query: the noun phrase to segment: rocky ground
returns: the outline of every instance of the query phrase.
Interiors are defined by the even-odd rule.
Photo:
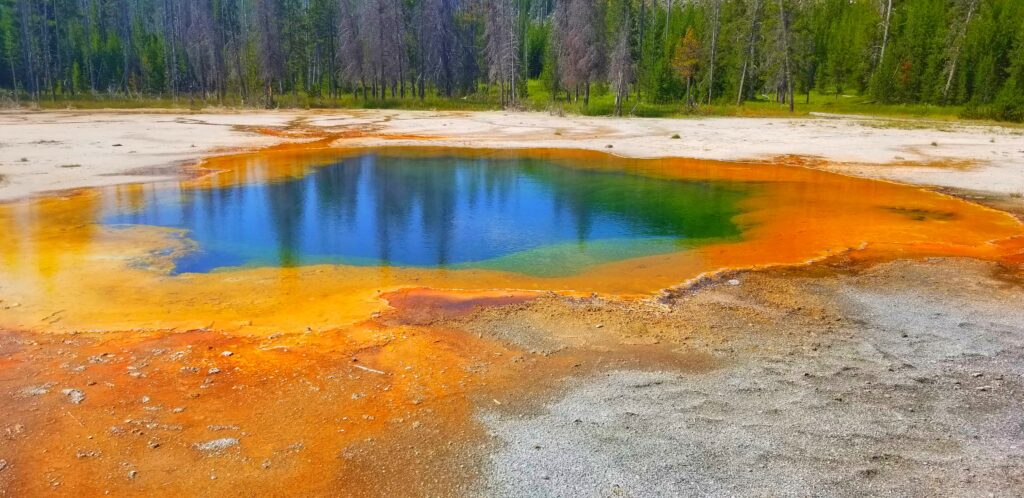
[[[517,416],[484,411],[478,416],[493,437],[495,452],[487,457],[479,494],[504,496],[857,495],[938,496],[1014,496],[1024,492],[1024,367],[1024,314],[1019,276],[1009,277],[997,266],[962,260],[900,261],[854,272],[838,267],[835,279],[809,275],[826,269],[737,274],[732,285],[724,281],[671,300],[664,315],[680,322],[677,334],[657,335],[674,350],[710,353],[717,367],[702,373],[655,368],[613,369],[566,381],[562,392],[541,410]]]

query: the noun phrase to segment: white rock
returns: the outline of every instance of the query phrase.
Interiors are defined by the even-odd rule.
[[[61,393],[68,397],[69,401],[74,404],[79,404],[86,398],[85,393],[80,390],[76,389],[63,389]]]
[[[239,444],[239,440],[236,438],[221,438],[202,443],[197,443],[193,445],[195,449],[205,452],[216,452],[224,450]]]

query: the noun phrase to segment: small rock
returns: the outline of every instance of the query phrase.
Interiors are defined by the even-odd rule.
[[[238,445],[240,441],[236,438],[221,438],[206,442],[194,444],[193,447],[198,450],[204,452],[218,452]]]
[[[81,459],[94,457],[98,455],[97,451],[80,449],[76,453],[76,458]]]
[[[983,373],[981,372],[974,372],[973,374],[972,372],[972,377],[978,378],[983,376]]]
[[[0,459],[0,471],[2,471],[6,469],[8,465],[8,462],[5,460]]]
[[[51,386],[51,383],[46,385],[38,386],[33,386],[27,387],[21,390],[21,394],[26,397],[33,396],[39,396],[44,395],[48,393]]]
[[[152,399],[148,396],[144,395],[141,399],[141,403],[145,404],[146,403],[147,403]]]
[[[181,413],[186,409],[183,407],[177,407],[172,410],[173,413]]]
[[[134,479],[137,477],[138,473],[136,470],[132,470],[128,472],[128,478],[133,480]]]
[[[71,403],[76,404],[80,404],[86,398],[85,393],[80,390],[76,389],[63,389],[62,392],[68,399]]]
[[[729,279],[727,283],[732,286],[736,286],[740,285],[740,281],[737,279]]]
[[[208,369],[208,375],[213,375],[218,374],[222,371],[219,368],[215,367]]]
[[[986,385],[984,386],[980,386],[975,389],[978,391],[984,392],[992,390],[991,389],[991,386]]]
[[[604,327],[604,324],[599,324],[601,323],[597,324],[596,323],[595,328],[596,328],[600,329]]]
[[[230,351],[223,351],[220,355],[223,357],[228,357],[233,356],[234,353]]]
[[[237,430],[240,428],[236,425],[209,425],[207,428],[212,431]]]

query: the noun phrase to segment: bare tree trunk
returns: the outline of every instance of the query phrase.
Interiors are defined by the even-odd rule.
[[[34,58],[30,44],[31,40],[30,32],[28,22],[29,17],[28,6],[28,0],[21,0],[18,5],[19,7],[19,25],[21,32],[21,37],[22,43],[18,43],[21,47],[27,70],[26,74],[29,80],[29,88],[30,94],[33,100],[37,100],[39,92],[39,84],[38,79],[34,65]]]
[[[957,35],[952,48],[953,51],[949,65],[947,79],[943,91],[943,103],[946,102],[956,71],[960,51],[975,9],[977,5],[977,0],[971,0],[968,5],[968,9],[965,20]]]
[[[55,85],[53,79],[51,58],[50,49],[51,46],[48,25],[50,24],[47,6],[48,2],[43,2],[41,6],[42,10],[42,17],[40,29],[42,36],[42,47],[41,51],[43,70],[44,81],[49,90],[51,101],[55,101]]]
[[[692,76],[687,76],[686,89],[686,106],[688,109],[692,108],[691,91]]]
[[[406,69],[405,65],[404,48],[401,41],[402,34],[400,29],[397,29],[395,35],[395,47],[397,48],[398,68],[399,73],[398,76],[399,95],[403,100],[405,97],[405,75]]]
[[[131,95],[130,81],[131,65],[132,60],[131,57],[132,46],[131,48],[131,18],[132,14],[130,10],[126,9],[122,14],[121,25],[119,26],[120,34],[122,37],[122,48],[123,68],[122,83],[125,93]]]
[[[670,26],[671,16],[673,4],[673,0],[668,0],[666,12],[666,16],[664,33],[664,42],[666,46],[670,41]]]
[[[79,9],[85,13],[82,23],[84,32],[84,38],[88,41],[84,45],[84,53],[86,66],[86,70],[89,74],[89,79],[90,93],[96,94],[93,54],[91,45],[92,33],[92,20],[87,9],[87,6],[83,0],[79,0]]]
[[[636,91],[636,99],[638,103],[641,100],[644,51],[645,26],[646,12],[646,0],[640,0],[639,21],[639,45],[637,66]]]
[[[782,46],[784,54],[784,66],[785,72],[786,90],[789,106],[789,111],[794,113],[793,88],[790,65],[791,65],[790,56],[788,45],[788,21],[785,10],[784,0],[778,0],[779,6],[782,40]]]
[[[887,0],[887,4],[884,22],[882,43],[880,49],[878,62],[876,66],[881,65],[883,61],[887,45],[892,7],[892,0]]]
[[[753,61],[758,19],[760,8],[760,0],[754,0],[753,9],[751,20],[747,54],[743,62],[736,105],[740,105],[743,101],[746,78],[749,70],[749,66]]]
[[[169,85],[173,101],[177,101],[177,85],[178,87],[177,63],[176,24],[176,18],[173,11],[175,4],[173,0],[164,0],[165,16],[165,36],[167,45],[170,47],[170,58],[165,63],[169,69],[170,79]]]
[[[16,106],[19,102],[20,96],[18,80],[16,69],[14,62],[14,58],[13,54],[9,54],[8,60],[13,87],[13,96]]]
[[[235,45],[236,56],[234,59],[239,80],[239,88],[243,101],[248,99],[248,86],[243,71],[243,66],[242,55],[239,41],[236,38]]]
[[[527,33],[522,33],[521,36],[523,40],[523,48],[524,60],[522,70],[525,76],[524,80],[528,82],[530,77],[530,59],[529,55],[530,47],[529,40],[530,42],[530,37],[525,34]]]
[[[516,105],[516,82],[517,78],[516,69],[516,61],[518,54],[516,50],[516,31],[518,24],[519,7],[517,2],[515,10],[515,14],[510,22],[508,33],[509,42],[508,53],[510,60],[510,105]]]
[[[709,70],[708,93],[707,101],[710,106],[712,102],[714,86],[714,73],[717,54],[717,41],[720,24],[720,18],[721,0],[713,0],[713,10],[712,33]]]
[[[74,85],[68,84],[67,74],[64,70],[65,66],[62,55],[61,46],[61,29],[62,23],[58,17],[59,15],[54,1],[51,7],[55,20],[54,32],[56,65],[55,66],[58,72],[59,78],[62,83],[61,87],[65,92],[70,87],[71,93],[73,96],[75,91]]]

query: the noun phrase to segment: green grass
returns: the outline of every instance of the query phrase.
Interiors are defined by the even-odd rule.
[[[775,102],[765,98],[759,100],[747,101],[740,105],[718,102],[709,106],[704,104],[690,110],[685,109],[681,102],[661,103],[642,102],[637,106],[633,100],[624,103],[624,113],[642,117],[685,117],[718,116],[772,117],[805,116],[815,113],[849,114],[899,118],[927,118],[937,120],[961,120],[962,106],[939,106],[923,104],[878,104],[863,96],[824,94],[812,92],[808,101],[807,94],[797,95],[793,113],[789,112],[788,105]],[[581,102],[567,103],[563,92],[558,101],[552,101],[548,90],[538,81],[530,81],[529,94],[526,100],[526,107],[533,110],[544,110],[554,108],[569,114],[594,115],[612,115],[614,108],[614,96],[609,92],[592,94],[589,106],[583,106]]]
[[[644,100],[637,105],[634,93],[624,105],[624,114],[639,117],[692,117],[715,116],[768,117],[808,116],[815,112],[872,116],[895,119],[906,118],[936,121],[968,121],[982,123],[991,121],[963,118],[964,106],[940,106],[924,104],[879,104],[864,96],[813,93],[797,95],[794,112],[790,112],[787,105],[772,101],[766,97],[738,105],[720,102],[687,110],[678,102],[657,103]],[[482,86],[479,92],[465,97],[449,99],[429,95],[422,99],[410,95],[405,98],[363,99],[349,93],[336,98],[308,96],[300,92],[277,95],[274,102],[279,108],[323,109],[338,108],[371,109],[454,110],[500,110],[497,88]],[[73,98],[44,99],[30,106],[43,109],[167,109],[200,110],[206,108],[243,108],[261,106],[256,100],[246,102],[234,96],[221,101],[184,98],[136,97],[131,98],[106,96],[79,95]],[[593,88],[589,105],[584,106],[582,102],[567,102],[563,93],[555,101],[540,80],[530,80],[527,87],[527,95],[519,104],[525,110],[592,116],[612,116],[614,109],[614,95],[600,85]],[[872,122],[871,126],[907,128],[936,126],[910,122],[901,123],[889,119]]]

